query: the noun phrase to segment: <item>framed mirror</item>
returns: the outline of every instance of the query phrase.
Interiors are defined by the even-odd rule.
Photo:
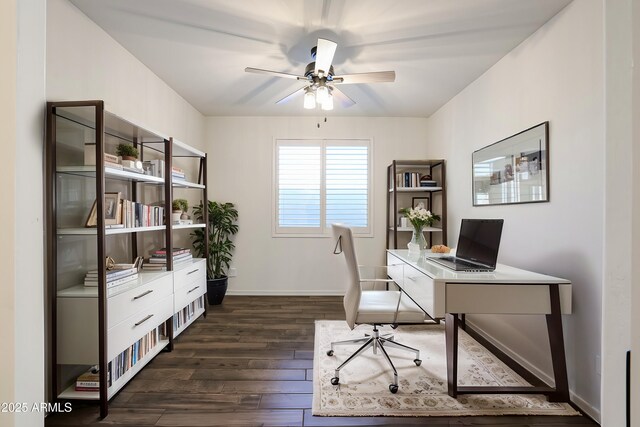
[[[473,168],[472,173],[473,179],[472,188],[473,206],[479,206],[524,203],[549,202],[549,175],[548,128],[549,122],[544,122],[540,124],[473,152],[472,159]]]

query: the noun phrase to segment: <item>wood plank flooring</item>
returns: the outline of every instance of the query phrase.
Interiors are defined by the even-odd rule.
[[[426,425],[436,427],[452,426],[581,427],[598,425],[584,417],[531,416],[394,418],[380,417],[313,417],[311,413],[314,323],[316,319],[344,319],[342,299],[337,297],[249,297],[227,296],[221,306],[210,307],[208,318],[200,318],[176,340],[174,352],[162,352],[130,382],[111,402],[109,417],[99,421],[97,404],[73,402],[73,411],[66,414],[56,414],[46,418],[46,427],[63,427],[95,425],[159,426],[373,426]]]

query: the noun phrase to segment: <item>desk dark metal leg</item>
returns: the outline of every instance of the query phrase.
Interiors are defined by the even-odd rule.
[[[550,394],[548,398],[550,402],[568,402],[570,397],[568,383],[562,324],[559,288],[559,284],[550,284],[549,288],[551,308],[551,313],[546,315],[547,326],[551,352],[555,383],[555,393]]]
[[[456,398],[457,394],[458,346],[458,313],[446,313],[445,322],[446,351],[447,357],[447,370],[448,392],[449,396]]]

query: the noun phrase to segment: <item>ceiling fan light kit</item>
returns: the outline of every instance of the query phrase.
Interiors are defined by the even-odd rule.
[[[316,47],[311,48],[311,57],[315,60],[306,66],[304,76],[297,76],[292,74],[248,67],[244,68],[246,72],[265,74],[278,77],[307,81],[307,86],[301,88],[275,103],[280,104],[286,103],[299,96],[304,94],[303,105],[305,109],[314,109],[319,105],[322,110],[328,111],[334,108],[334,95],[343,107],[348,108],[356,103],[333,85],[340,84],[354,84],[388,82],[395,82],[395,71],[362,73],[339,76],[335,76],[332,63],[337,46],[335,42],[320,38]]]

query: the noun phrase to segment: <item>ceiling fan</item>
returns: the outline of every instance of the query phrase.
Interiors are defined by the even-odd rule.
[[[319,38],[317,45],[311,49],[311,57],[315,60],[307,65],[303,76],[292,74],[248,67],[244,68],[246,72],[265,74],[272,76],[300,80],[308,84],[276,102],[276,104],[285,104],[304,93],[304,109],[313,109],[318,105],[324,110],[333,110],[334,98],[344,107],[350,107],[356,103],[334,85],[341,84],[353,84],[391,82],[395,81],[395,71],[372,72],[335,76],[332,64],[337,45],[334,41]]]

